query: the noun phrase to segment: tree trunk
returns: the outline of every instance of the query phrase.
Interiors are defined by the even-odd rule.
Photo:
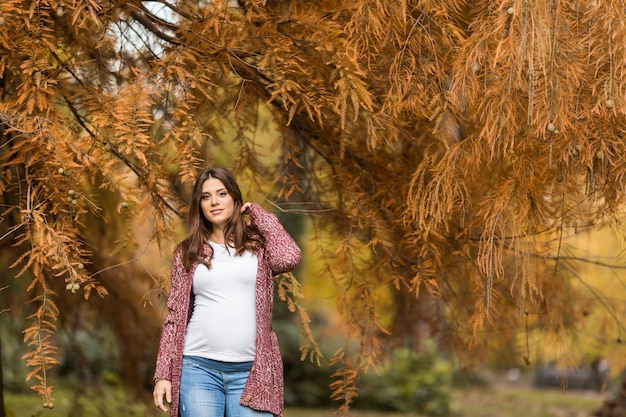
[[[0,336],[0,417],[6,417],[6,413],[4,399],[4,390],[3,377],[2,358],[1,351],[2,353],[1,344],[1,334]]]

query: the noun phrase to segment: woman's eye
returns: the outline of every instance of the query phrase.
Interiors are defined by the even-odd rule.
[[[200,198],[203,200],[207,200],[210,199],[210,196],[208,195],[204,195]]]
[[[225,191],[221,192],[217,195],[220,197],[225,197],[227,194],[227,192]]]

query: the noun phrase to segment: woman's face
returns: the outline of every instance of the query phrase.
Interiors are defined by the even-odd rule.
[[[234,200],[226,188],[221,180],[214,178],[208,178],[202,185],[202,194],[200,198],[200,204],[201,210],[206,219],[212,224],[214,228],[223,229],[226,224],[232,217],[234,209]]]

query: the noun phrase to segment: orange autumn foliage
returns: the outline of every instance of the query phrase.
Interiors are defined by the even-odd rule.
[[[0,6],[0,194],[2,198],[1,246],[15,253],[14,271],[30,280],[38,311],[24,338],[38,358],[26,357],[38,390],[48,403],[51,395],[45,373],[55,362],[54,344],[45,335],[55,333],[56,303],[50,281],[62,282],[61,288],[106,297],[107,291],[90,268],[95,251],[80,238],[91,223],[108,215],[102,210],[130,210],[130,220],[149,216],[153,240],[168,250],[185,211],[185,191],[203,165],[225,160],[260,191],[273,184],[271,200],[299,202],[297,211],[336,238],[318,254],[338,292],[337,308],[344,316],[351,340],[330,361],[340,366],[330,387],[345,412],[357,394],[358,374],[379,362],[388,344],[435,335],[464,362],[491,349],[491,329],[511,341],[530,317],[532,325],[550,332],[573,332],[584,315],[579,305],[594,307],[594,296],[574,285],[577,258],[568,252],[567,237],[580,230],[619,223],[625,198],[623,183],[626,172],[624,132],[626,48],[622,1],[492,1],[278,0],[153,2],[150,7],[138,0],[4,0]],[[256,135],[269,122],[279,131],[271,147],[261,145]],[[297,292],[298,283],[288,276],[283,292],[285,300]],[[125,234],[107,247],[115,254],[131,238]],[[105,207],[100,194],[105,190],[117,205]],[[394,303],[382,303],[379,289],[387,289]],[[302,355],[317,355],[314,340]],[[301,308],[302,323],[310,320]]]

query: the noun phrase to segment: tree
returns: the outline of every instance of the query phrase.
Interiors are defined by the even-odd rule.
[[[276,201],[297,197],[299,212],[310,214],[321,232],[335,235],[335,246],[322,248],[352,340],[330,360],[340,366],[332,383],[334,398],[342,401],[344,412],[357,394],[358,374],[378,361],[387,346],[410,339],[412,346],[433,335],[467,363],[475,352],[487,353],[496,340],[488,329],[510,339],[530,325],[558,335],[574,331],[585,314],[578,306],[595,307],[594,292],[582,291],[576,271],[578,259],[568,253],[567,237],[579,230],[620,223],[624,198],[624,51],[621,1],[536,2],[488,1],[411,1],[249,0],[239,3],[221,1],[58,0],[6,1],[0,7],[2,98],[0,106],[3,226],[1,243],[19,256],[13,265],[21,276],[28,276],[38,309],[25,335],[34,352],[26,359],[48,405],[45,370],[54,363],[54,346],[50,342],[58,312],[51,282],[63,282],[69,290],[105,296],[107,290],[96,278],[95,251],[82,239],[86,226],[106,212],[96,190],[106,190],[117,203],[108,213],[130,209],[132,219],[150,215],[154,240],[165,249],[185,210],[185,191],[204,162],[224,161],[262,191],[273,180]],[[265,150],[256,136],[265,128],[267,110],[279,133],[272,148]],[[610,319],[619,317],[621,305],[602,303]],[[619,336],[624,325],[616,319],[611,329]],[[217,148],[231,155],[220,161]],[[391,315],[390,326],[380,320]]]

